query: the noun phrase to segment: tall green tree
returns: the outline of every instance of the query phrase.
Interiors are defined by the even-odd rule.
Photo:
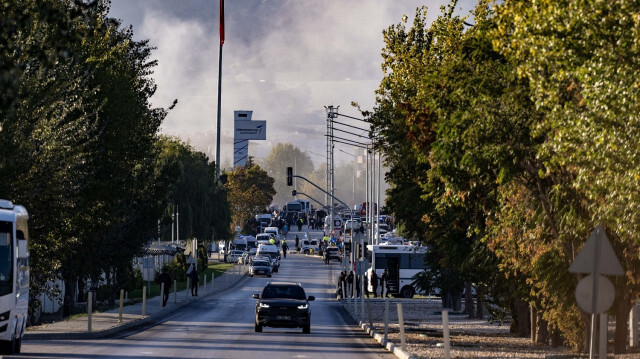
[[[249,225],[256,214],[261,213],[272,203],[275,194],[274,185],[274,179],[250,158],[244,166],[238,166],[228,173],[228,181],[226,185],[228,191],[231,208],[232,226],[244,229],[245,233],[252,233],[252,229]]]
[[[568,172],[565,189],[579,193],[582,202],[563,212],[558,224],[561,240],[569,253],[564,259],[567,266],[595,225],[601,223],[608,229],[609,237],[626,271],[626,276],[616,279],[616,318],[624,318],[638,295],[640,264],[637,253],[639,233],[637,204],[640,194],[637,189],[640,167],[636,134],[640,125],[638,108],[640,92],[637,79],[640,32],[638,22],[639,1],[619,1],[599,2],[545,1],[529,4],[516,1],[506,1],[498,10],[497,16],[499,23],[494,40],[494,46],[518,65],[518,73],[531,81],[536,105],[549,114],[536,130],[549,133],[540,153],[549,157],[549,169],[541,176],[550,176],[562,171]],[[620,353],[625,351],[626,325],[622,319],[616,322],[615,351]],[[586,325],[588,316],[583,316]]]
[[[168,189],[167,207],[161,218],[161,230],[160,237],[166,240],[171,240],[172,217],[176,209],[179,214],[178,229],[181,239],[196,238],[203,241],[230,239],[230,209],[225,188],[216,181],[215,163],[209,163],[204,153],[196,151],[189,145],[175,138],[161,137],[159,144],[161,148],[157,170],[164,173],[169,178]]]

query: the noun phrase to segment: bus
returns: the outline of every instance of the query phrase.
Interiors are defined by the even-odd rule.
[[[0,350],[6,354],[12,354],[19,353],[21,348],[21,342],[25,329],[27,320],[29,288],[28,218],[27,210],[23,206],[15,205],[7,200],[0,200],[0,340]]]
[[[371,278],[371,272],[374,268],[379,279],[382,275],[384,269],[388,269],[388,286],[387,293],[396,296],[407,298],[412,298],[416,292],[416,288],[412,284],[414,275],[425,270],[424,259],[427,251],[427,247],[410,245],[367,245],[367,249],[371,255],[371,267],[367,271],[367,278]],[[371,283],[367,283],[369,291],[372,291]]]

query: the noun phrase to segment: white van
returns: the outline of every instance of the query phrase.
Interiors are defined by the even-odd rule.
[[[266,227],[263,233],[272,235],[274,237],[275,241],[275,245],[279,248],[281,248],[281,237],[279,231],[277,227]]]
[[[260,244],[257,249],[256,256],[265,256],[270,257],[273,265],[273,271],[278,272],[279,267],[279,263],[280,253],[278,249],[279,248],[272,244]]]
[[[270,241],[273,237],[272,238],[272,234],[264,233],[260,233],[262,234],[258,234],[256,237],[258,244],[271,244]]]
[[[264,233],[273,233],[275,236],[276,240],[280,239],[279,231],[277,227],[266,227],[263,232]]]

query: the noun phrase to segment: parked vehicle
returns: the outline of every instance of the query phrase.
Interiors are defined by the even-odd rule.
[[[319,243],[320,239],[314,238],[310,239],[302,239],[300,242],[300,246],[301,250],[300,251],[305,254],[309,254],[312,250],[316,253],[318,252],[319,248]]]
[[[225,261],[228,263],[234,263],[238,262],[238,260],[245,252],[242,250],[231,250],[229,254],[225,257]]]
[[[352,219],[348,219],[350,220],[345,221],[344,226],[344,232],[346,233],[350,233],[352,228],[353,228],[354,232],[359,230],[360,228],[360,223],[358,220]]]
[[[268,258],[259,258],[258,260],[254,259],[249,270],[249,275],[252,277],[256,275],[265,275],[268,277],[272,277],[272,266]]]
[[[256,237],[258,245],[261,244],[275,244],[275,236],[273,233],[261,233],[256,236]],[[271,239],[273,239],[274,241],[274,243],[270,243]]]
[[[301,284],[282,282],[269,282],[264,287],[261,295],[256,293],[252,297],[258,300],[255,307],[255,332],[262,332],[264,326],[269,327],[302,328],[302,332],[306,334],[310,333],[311,319],[310,321],[311,311],[309,302],[315,300],[314,296],[307,297],[305,292]]]
[[[23,206],[15,205],[7,200],[0,200],[0,314],[0,350],[6,354],[20,353],[22,337],[25,331],[29,298],[29,281],[28,222],[29,216],[27,211]]]
[[[332,260],[337,260],[338,262],[342,262],[343,255],[339,247],[327,247],[324,251],[323,255],[325,260],[327,263]]]
[[[340,235],[343,229],[343,221],[341,217],[339,216],[334,216],[333,219],[333,226],[330,226],[330,216],[326,216],[324,220],[324,231],[325,233],[329,233],[334,232],[337,236]]]
[[[367,271],[367,278],[371,278],[371,271],[375,270],[379,279],[382,275],[384,269],[388,269],[388,293],[397,296],[407,298],[413,297],[417,290],[412,284],[414,275],[426,269],[424,262],[424,258],[428,247],[408,245],[368,245],[367,249],[371,254],[371,267]],[[371,283],[368,283],[368,290],[372,291]]]
[[[276,227],[268,227],[266,228],[265,228],[263,233],[273,235],[273,238],[275,242],[274,244],[277,246],[280,246],[280,238],[281,240],[279,229]]]
[[[241,264],[249,264],[250,260],[250,256],[249,252],[243,252],[243,253],[238,259],[238,263]]]
[[[267,245],[263,244],[260,244],[257,251],[256,256],[266,256],[270,258],[273,264],[273,271],[278,273],[280,262],[280,253],[277,247],[271,244]]]
[[[247,238],[244,236],[239,236],[235,238],[234,239],[231,245],[231,249],[234,250],[243,250],[241,251],[247,250]]]

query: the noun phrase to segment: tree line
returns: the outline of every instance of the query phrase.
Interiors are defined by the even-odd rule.
[[[39,294],[46,293],[54,297],[62,291],[52,283],[61,278],[65,286],[64,309],[68,314],[78,295],[76,288],[88,280],[106,282],[114,296],[131,275],[131,258],[143,253],[144,246],[152,239],[168,238],[173,206],[180,208],[180,237],[206,240],[230,238],[230,211],[226,191],[215,178],[215,164],[209,162],[206,156],[177,139],[159,135],[160,124],[177,101],[165,109],[152,107],[149,101],[157,87],[151,76],[157,62],[151,59],[152,49],[146,40],[136,42],[131,28],[121,28],[119,21],[108,17],[108,1],[42,0],[0,1],[0,184],[0,197],[26,206],[30,214],[30,252],[31,258],[30,311],[39,309]]]
[[[585,349],[585,329],[589,327],[589,315],[578,309],[573,293],[581,276],[569,273],[568,268],[596,224],[602,224],[627,274],[613,278],[617,299],[609,313],[616,318],[615,352],[624,352],[627,332],[626,319],[640,292],[640,258],[638,254],[640,233],[640,149],[638,145],[640,84],[637,77],[640,36],[638,21],[639,1],[576,2],[567,0],[533,2],[480,0],[468,18],[453,15],[458,1],[452,1],[431,24],[427,24],[427,8],[418,9],[412,25],[405,20],[384,30],[385,47],[382,52],[384,77],[377,91],[374,110],[363,113],[379,136],[378,148],[384,152],[389,169],[387,203],[406,233],[430,246],[429,271],[422,276],[423,285],[441,287],[444,292],[460,294],[466,283],[475,283],[479,298],[491,301],[513,317],[512,330],[525,336],[533,324],[533,341],[567,345],[577,350]]]

